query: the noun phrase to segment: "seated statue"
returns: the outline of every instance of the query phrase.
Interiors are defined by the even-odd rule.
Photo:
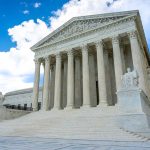
[[[133,70],[132,73],[130,68],[127,68],[127,73],[124,74],[124,76],[123,74],[121,78],[122,82],[122,88],[129,88],[138,87],[139,82],[138,84],[138,78],[139,78],[138,74],[136,70]]]

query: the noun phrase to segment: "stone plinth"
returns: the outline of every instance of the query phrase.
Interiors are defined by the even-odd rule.
[[[120,91],[117,92],[118,100],[118,105],[120,114],[119,117],[118,116],[120,126],[131,131],[135,131],[142,130],[142,129],[149,128],[150,124],[150,103],[144,92],[137,88],[137,89],[124,90]]]

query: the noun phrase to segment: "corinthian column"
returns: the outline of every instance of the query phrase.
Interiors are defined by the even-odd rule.
[[[73,54],[72,50],[70,51],[68,51],[68,67],[67,82],[67,108],[71,108],[70,107],[72,108],[74,104],[74,61]]]
[[[80,58],[78,55],[75,59],[75,84],[74,82],[75,86],[75,101],[74,99],[75,103],[74,103],[76,108],[80,108],[82,100],[82,87],[81,89],[82,84],[81,81],[82,83],[81,76],[81,63]]]
[[[38,109],[38,100],[39,90],[39,86],[40,72],[40,67],[41,61],[40,63],[39,59],[35,59],[34,62],[35,60],[35,70],[34,83],[33,92],[33,96],[32,105],[33,111],[37,111]]]
[[[55,81],[55,66],[56,65],[52,64],[50,70],[51,68],[51,73],[50,86],[50,96],[49,94],[50,98],[50,109],[52,109],[54,105],[54,95]]]
[[[131,31],[133,32],[128,33],[130,39],[131,49],[132,56],[134,69],[138,72],[139,78],[139,87],[145,91],[146,93],[146,86],[145,88],[146,82],[144,78],[143,64],[142,60],[142,56],[141,56],[142,54],[140,46],[138,41],[137,32],[135,31]]]
[[[82,48],[82,66],[83,64],[82,68],[83,82],[83,106],[90,106],[90,87],[89,82],[90,84],[89,77],[89,67],[88,54],[88,50],[87,45],[83,45]]]
[[[96,44],[97,54],[97,61],[98,75],[98,79],[99,95],[99,105],[107,105],[107,99],[106,84],[105,70],[104,61],[104,57],[103,46],[102,41],[98,41]]]
[[[121,84],[121,77],[123,74],[122,60],[120,47],[119,44],[119,37],[117,36],[115,37],[113,37],[112,40],[113,51],[114,63],[115,72],[116,86],[117,92],[120,88]]]
[[[54,93],[55,91],[54,98],[54,108],[61,109],[60,100],[61,102],[61,56],[59,52],[57,55],[56,53],[56,65],[55,80],[55,90]]]
[[[43,110],[47,111],[49,107],[49,85],[50,71],[50,59],[51,58],[47,57],[45,59],[45,69],[44,80],[44,84],[43,99]]]

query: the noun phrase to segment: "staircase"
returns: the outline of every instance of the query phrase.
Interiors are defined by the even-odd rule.
[[[148,138],[131,133],[121,128],[117,125],[116,118],[117,113],[116,108],[111,107],[107,107],[102,109],[97,108],[93,108],[65,110],[55,110],[44,112],[45,111],[34,112],[25,116],[12,120],[10,120],[4,121],[0,123],[0,135],[3,136],[12,136],[33,137],[52,138],[71,139],[100,140],[123,141],[145,141],[149,140]]]

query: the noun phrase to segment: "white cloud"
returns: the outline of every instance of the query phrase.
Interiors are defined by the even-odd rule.
[[[52,28],[55,29],[67,21],[71,18],[75,16],[80,16],[87,15],[104,13],[120,11],[135,10],[139,10],[142,17],[143,22],[145,29],[146,30],[150,30],[148,26],[150,23],[150,10],[149,12],[150,1],[148,0],[79,0],[71,0],[62,7],[63,8],[58,10],[54,12],[53,11],[54,16],[50,17],[50,20]],[[111,2],[109,3],[113,4],[109,7],[107,6],[107,2]]]
[[[26,15],[30,13],[30,11],[28,10],[24,10],[22,13]]]
[[[33,7],[35,8],[39,8],[41,5],[41,3],[39,2],[35,2],[37,3],[34,3]]]
[[[104,13],[120,11],[132,10],[139,9],[141,14],[144,27],[148,41],[150,42],[150,30],[149,26],[150,22],[150,10],[149,12],[150,0],[79,0],[71,0],[62,7],[62,8],[54,12],[53,16],[50,19],[51,26],[49,29],[46,24],[46,23],[38,19],[36,24],[33,20],[23,22],[23,23],[8,30],[9,34],[12,38],[13,41],[17,42],[17,47],[11,48],[9,52],[0,52],[0,64],[4,64],[0,66],[0,91],[4,92],[17,89],[25,88],[31,86],[31,83],[27,83],[25,80],[27,76],[34,73],[33,53],[30,51],[29,47],[31,46],[51,31],[55,29],[64,23],[71,18],[75,16],[80,16],[87,15]],[[110,2],[110,7],[108,7],[106,2]]]
[[[33,63],[34,54],[30,49],[30,47],[38,41],[49,33],[49,30],[45,23],[39,19],[37,19],[37,22],[32,21],[34,20],[25,21],[19,25],[12,27],[14,28],[8,29],[8,34],[12,37],[12,41],[16,42],[17,46],[15,48],[11,48],[10,51],[6,52],[0,52],[0,91],[5,92],[3,93],[13,90],[20,89],[28,87],[32,87],[33,84],[32,81],[28,82],[25,80],[31,79],[29,78],[33,77],[34,71],[34,61]]]

